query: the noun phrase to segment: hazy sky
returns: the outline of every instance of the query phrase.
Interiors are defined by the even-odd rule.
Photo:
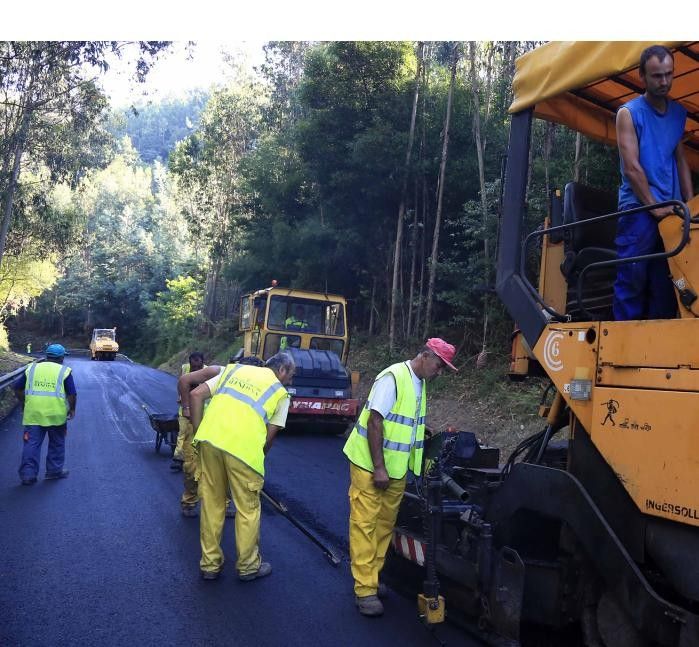
[[[266,41],[176,41],[167,51],[160,55],[148,74],[145,83],[139,83],[134,80],[135,62],[137,55],[137,46],[126,48],[120,59],[114,57],[110,59],[110,69],[100,77],[100,82],[111,99],[114,107],[121,107],[151,99],[155,101],[164,97],[181,95],[194,88],[208,88],[213,84],[222,85],[232,77],[231,67],[224,60],[224,52],[251,67],[264,62],[264,54],[262,48]]]

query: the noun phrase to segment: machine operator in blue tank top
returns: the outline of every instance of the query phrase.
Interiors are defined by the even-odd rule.
[[[619,191],[619,210],[624,211],[673,199],[688,201],[693,195],[691,173],[684,155],[682,142],[687,111],[678,103],[668,98],[673,82],[674,60],[670,50],[660,45],[654,45],[644,50],[640,56],[639,75],[646,88],[644,94],[622,105],[617,112],[616,131],[620,157],[622,181]],[[666,258],[619,265],[614,290],[614,315],[616,320],[653,319],[674,318],[678,309]],[[616,244],[619,258],[625,258],[665,251],[656,223],[672,212],[672,207],[664,207],[619,217]]]

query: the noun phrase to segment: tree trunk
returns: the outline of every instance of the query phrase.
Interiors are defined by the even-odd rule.
[[[2,222],[0,226],[0,264],[2,263],[9,226],[11,221],[14,196],[19,179],[21,158],[23,154],[31,116],[31,111],[27,106],[23,115],[20,129],[14,152],[14,157],[12,173],[5,191],[3,202],[3,209]]]
[[[417,310],[413,327],[413,333],[419,329],[421,323],[424,292],[424,281],[426,257],[427,211],[428,207],[428,197],[427,182],[424,168],[421,164],[421,183],[422,187],[421,196],[421,202],[422,210],[421,221],[422,225],[420,235],[420,273]],[[426,71],[430,60],[425,55],[423,69],[423,97],[421,131],[421,151],[422,159],[424,159],[424,149],[426,141],[426,117],[427,111],[426,104],[429,76]]]
[[[420,257],[421,261],[420,266],[420,272],[418,301],[416,317],[414,328],[416,332],[422,320],[425,290],[426,248],[427,225],[428,205],[427,197],[428,195],[426,179],[423,174],[422,183],[422,229],[421,234]]]
[[[411,236],[411,263],[409,287],[408,310],[408,314],[406,336],[408,338],[412,337],[413,315],[413,305],[415,282],[417,254],[417,238],[418,220],[417,216],[418,210],[418,181],[415,177],[414,186],[414,205],[413,220]],[[420,149],[420,159],[422,156],[422,143]]]
[[[410,126],[408,143],[403,171],[401,194],[397,223],[393,268],[392,286],[390,304],[389,333],[389,354],[393,353],[395,341],[395,315],[396,305],[399,297],[398,282],[403,232],[403,223],[407,193],[408,177],[413,144],[419,92],[424,43],[419,41],[417,58],[418,58]]]
[[[545,194],[547,198],[550,194],[550,183],[549,164],[553,147],[555,131],[555,124],[550,122],[546,122],[545,137],[543,155],[544,160],[545,182]]]
[[[480,113],[480,104],[478,78],[476,71],[476,43],[472,41],[469,43],[470,65],[470,77],[474,114],[474,136],[477,154],[482,217],[483,239],[484,287],[489,285],[489,267],[490,263],[489,244],[487,228],[488,220],[488,211],[485,180],[483,145],[481,134]],[[483,312],[482,349],[478,359],[482,365],[485,361],[488,319],[488,293],[484,291]]]
[[[582,136],[580,132],[576,133],[575,149],[574,172],[574,181],[579,183],[580,179],[581,155],[582,141]]]
[[[451,72],[443,134],[443,143],[440,167],[437,205],[430,263],[425,319],[424,334],[427,338],[430,332],[436,273],[436,267],[439,248],[439,235],[441,222],[445,174],[449,144],[449,130],[451,117],[453,93],[459,56],[458,51],[458,45],[454,45],[452,56]]]

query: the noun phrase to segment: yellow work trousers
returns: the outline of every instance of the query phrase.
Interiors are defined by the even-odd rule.
[[[236,568],[239,574],[245,575],[258,571],[261,561],[258,545],[259,541],[261,512],[260,493],[264,483],[264,478],[240,460],[206,442],[200,442],[198,446],[200,465],[199,492],[201,499],[200,538],[202,553],[199,568],[203,571],[220,571],[224,562],[224,556],[220,544],[225,517],[227,493],[229,488],[237,510],[235,521],[235,536],[237,555]]]
[[[178,436],[178,444],[179,442],[179,436],[183,436],[182,447],[184,489],[181,499],[181,506],[186,508],[195,506],[199,500],[197,482],[195,476],[197,472],[198,464],[198,456],[192,444],[193,434],[193,428],[190,420],[180,415],[179,420],[180,432]]]
[[[184,460],[183,451],[183,447],[185,432],[185,427],[183,423],[183,420],[190,422],[180,414],[179,419],[179,430],[175,447],[173,454],[173,460]]]
[[[354,587],[355,595],[359,597],[376,595],[379,582],[379,575],[384,565],[385,557],[390,543],[398,512],[405,488],[406,479],[391,479],[389,486],[386,490],[377,489],[373,483],[373,474],[350,463],[350,477],[349,500],[350,504],[349,535],[351,570],[355,583]]]

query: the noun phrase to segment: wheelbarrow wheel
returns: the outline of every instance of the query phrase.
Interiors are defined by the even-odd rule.
[[[170,448],[171,455],[174,455],[178,437],[178,430],[169,432],[168,444]]]

